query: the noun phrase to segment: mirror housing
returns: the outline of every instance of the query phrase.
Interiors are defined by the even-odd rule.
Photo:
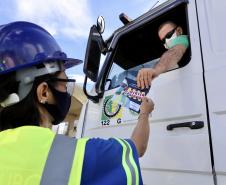
[[[91,79],[94,82],[98,81],[97,80],[99,68],[100,63],[101,51],[100,42],[102,42],[102,38],[98,31],[96,26],[94,25],[93,25],[90,30],[90,32],[87,45],[85,57],[83,71],[87,77]]]
[[[97,81],[98,77],[99,68],[100,64],[101,54],[106,54],[107,50],[107,47],[101,35],[101,33],[103,33],[105,27],[104,18],[101,16],[99,16],[97,20],[97,25],[93,25],[90,30],[89,36],[86,49],[85,58],[84,62],[83,71],[85,74],[85,80],[83,86],[84,93],[86,94],[87,98],[93,101],[94,102],[98,102],[99,100],[99,95],[95,96],[89,95],[86,90],[86,86],[88,78],[92,81],[95,82]]]

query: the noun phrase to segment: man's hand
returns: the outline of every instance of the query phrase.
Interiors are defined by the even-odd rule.
[[[146,87],[147,89],[150,86],[153,79],[158,76],[158,75],[155,69],[151,68],[144,68],[140,70],[139,71],[137,77],[137,86],[143,89]]]
[[[178,44],[180,45],[177,45],[163,53],[158,64],[153,68],[144,68],[140,70],[139,71],[137,77],[137,86],[143,89],[144,88],[146,87],[147,89],[151,84],[152,80],[162,73],[163,73],[171,69],[175,68],[175,67],[181,59],[186,51],[186,47],[184,45]]]

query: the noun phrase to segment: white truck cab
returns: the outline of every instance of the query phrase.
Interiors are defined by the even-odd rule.
[[[138,114],[120,105],[116,104],[111,100],[124,78],[136,74],[141,67],[152,67],[159,59],[165,50],[158,37],[157,31],[160,24],[166,21],[170,20],[181,26],[191,42],[189,48],[177,68],[160,75],[153,81],[148,95],[155,103],[155,108],[150,119],[150,135],[148,149],[140,161],[144,185],[226,185],[226,58],[226,26],[224,22],[226,17],[226,0],[170,0],[131,21],[125,21],[125,25],[114,32],[110,38],[104,41],[101,35],[103,31],[103,20],[99,20],[98,26],[92,26],[87,46],[84,68],[85,77],[84,90],[89,100],[83,107],[77,130],[77,137],[101,137],[105,138],[114,137],[128,138],[137,122]],[[86,88],[87,79],[91,79],[95,84],[92,93],[87,93]],[[103,66],[99,70],[100,58],[103,53],[106,57]]]

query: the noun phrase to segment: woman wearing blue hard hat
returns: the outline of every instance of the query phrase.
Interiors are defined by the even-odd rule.
[[[75,80],[67,77],[64,71],[68,68],[80,64],[80,60],[69,58],[62,51],[52,36],[45,30],[39,26],[28,22],[14,22],[0,27],[0,119],[0,184],[27,184],[31,185],[36,184],[48,185],[81,184],[106,184],[110,185],[131,184],[142,184],[138,159],[145,151],[147,146],[149,131],[148,115],[153,109],[154,105],[152,101],[144,98],[138,123],[132,135],[131,140],[115,139],[112,138],[108,140],[83,138],[81,139],[75,139],[60,135],[56,135],[49,129],[53,124],[57,124],[63,121],[69,109],[71,101],[71,95],[73,91]]]

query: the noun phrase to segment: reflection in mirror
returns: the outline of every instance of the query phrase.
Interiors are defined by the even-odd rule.
[[[99,16],[97,20],[97,29],[100,34],[102,34],[104,32],[105,28],[105,22],[103,17],[101,16]]]

